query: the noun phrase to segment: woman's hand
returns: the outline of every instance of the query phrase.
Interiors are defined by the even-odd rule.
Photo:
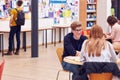
[[[80,56],[80,51],[76,51],[76,56]]]
[[[120,64],[120,59],[117,59],[116,63],[119,64]]]

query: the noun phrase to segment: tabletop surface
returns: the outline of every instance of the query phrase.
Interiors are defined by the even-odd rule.
[[[84,63],[80,61],[80,57],[78,56],[68,56],[64,58],[64,61],[71,64],[82,65]]]
[[[0,26],[0,32],[6,33],[10,32],[10,27],[8,26],[3,26],[5,27]],[[23,26],[21,26],[21,32],[31,32],[31,27]],[[45,30],[52,30],[54,28],[52,27],[40,27],[39,25],[38,30],[38,31]],[[64,28],[68,28],[68,26],[57,26],[55,27]]]
[[[80,61],[80,57],[78,56],[68,56],[63,59],[63,60],[68,63],[73,64],[79,65],[83,65],[83,62]],[[120,58],[118,58],[116,62],[118,66],[119,64],[120,66]]]

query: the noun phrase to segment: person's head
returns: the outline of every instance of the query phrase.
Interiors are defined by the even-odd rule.
[[[81,35],[82,31],[82,29],[81,22],[77,21],[73,21],[75,22],[71,22],[73,23],[70,25],[73,35],[75,39],[79,39]]]
[[[88,56],[92,56],[90,55],[95,56],[100,56],[101,54],[101,50],[105,48],[105,39],[103,37],[103,32],[102,28],[98,25],[94,25],[94,27],[93,25],[90,31],[90,37],[87,41],[85,45],[85,51],[88,52]]]
[[[7,1],[5,5],[6,9],[9,9],[10,7],[10,3],[8,2]]]
[[[103,32],[102,28],[98,25],[93,25],[93,26],[90,31],[90,38],[95,38],[93,39],[101,38],[99,39],[103,38]]]
[[[108,16],[107,21],[110,26],[112,26],[119,21],[118,20],[115,16],[111,15],[113,16]]]
[[[23,1],[22,0],[18,0],[16,4],[18,7],[21,7],[23,3]]]

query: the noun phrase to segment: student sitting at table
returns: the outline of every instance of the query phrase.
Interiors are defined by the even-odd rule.
[[[71,32],[67,34],[64,38],[64,51],[62,57],[63,58],[67,56],[80,56],[80,53],[82,45],[85,39],[86,41],[87,37],[82,35],[82,27],[80,22],[79,21],[75,21],[70,25],[71,31]],[[72,80],[75,80],[75,78],[79,73],[79,71],[80,65],[70,64],[66,62],[63,61],[62,64],[64,70],[68,70],[73,73],[72,78]]]
[[[112,44],[109,42],[105,40],[102,28],[100,26],[96,25],[95,25],[91,28],[90,37],[90,38],[84,41],[83,45],[82,46],[80,58],[81,61],[87,62],[91,62],[90,64],[86,63],[86,64],[82,66],[86,66],[84,67],[87,68],[86,70],[86,74],[88,74],[87,71],[90,72],[93,70],[94,72],[94,70],[99,72],[100,71],[104,68],[106,69],[102,70],[104,71],[105,70],[109,72],[113,72],[114,74],[115,75],[120,77],[120,69],[119,71],[118,66],[114,65],[116,64],[115,62],[117,61],[117,57],[113,48]],[[103,66],[104,64],[104,67],[100,67],[99,65]],[[94,64],[95,66],[93,67],[92,65]],[[105,68],[105,64],[107,67]],[[89,67],[90,70],[88,70]],[[100,68],[100,70],[97,69]],[[108,64],[111,63],[113,64]],[[100,65],[99,63],[100,61]],[[80,80],[79,78],[78,80]],[[84,80],[86,80],[85,78]],[[111,66],[108,66],[109,65]]]
[[[109,39],[113,40],[112,41],[113,47],[115,50],[120,50],[120,25],[117,18],[114,16],[108,16],[107,21],[109,25],[111,28],[111,33],[107,34],[106,33],[106,38]]]

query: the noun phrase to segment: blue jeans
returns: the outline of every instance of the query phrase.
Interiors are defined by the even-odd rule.
[[[17,47],[16,50],[17,52],[20,48],[20,38],[21,26],[12,26],[10,27],[9,40],[9,44],[8,48],[10,48],[7,50],[12,51],[13,47],[13,42],[14,44],[13,40],[14,42],[14,35],[16,34]]]
[[[80,71],[81,70],[79,70],[81,66],[80,65],[70,64],[68,63],[63,61],[62,64],[63,69],[66,70],[67,70],[73,73],[72,78],[72,80],[75,80],[76,76],[78,76]]]

